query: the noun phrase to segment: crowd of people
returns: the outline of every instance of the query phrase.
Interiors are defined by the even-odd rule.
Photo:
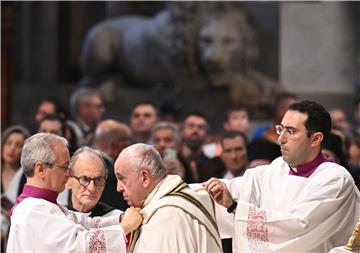
[[[354,105],[354,123],[350,122],[341,108],[331,108],[328,112],[320,104],[310,101],[300,101],[295,94],[282,93],[274,99],[272,123],[254,129],[246,107],[236,106],[224,112],[223,132],[213,133],[205,112],[192,111],[179,118],[178,111],[165,114],[158,105],[151,101],[140,101],[133,106],[128,123],[105,118],[106,107],[100,93],[96,88],[83,87],[75,90],[70,99],[70,116],[56,100],[47,98],[39,103],[32,128],[19,125],[10,126],[2,132],[1,171],[1,241],[3,250],[9,252],[47,251],[78,252],[179,252],[227,252],[258,251],[327,252],[332,248],[345,244],[360,216],[360,128],[360,98]]]

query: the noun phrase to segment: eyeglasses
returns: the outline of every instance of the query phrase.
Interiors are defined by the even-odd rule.
[[[74,178],[78,181],[80,185],[84,186],[88,186],[89,185],[91,181],[93,181],[95,186],[104,186],[106,181],[105,177],[99,176],[101,177],[91,178],[84,176],[79,177],[75,176],[71,176]]]
[[[276,125],[275,128],[277,134],[280,135],[285,131],[285,133],[289,135],[290,136],[294,136],[294,135],[298,130],[294,128],[289,127],[285,127],[281,125]],[[313,131],[307,131],[308,136],[309,136],[313,133],[315,132]]]
[[[68,170],[69,169],[69,165],[61,165],[49,163],[43,163],[46,165],[50,168],[56,167],[60,168],[64,170]]]
[[[296,132],[296,130],[292,128],[288,128],[281,125],[276,125],[275,128],[277,134],[280,135],[285,131],[287,131],[285,132],[291,136],[295,134]]]

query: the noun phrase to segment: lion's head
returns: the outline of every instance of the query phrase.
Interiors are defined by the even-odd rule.
[[[199,74],[200,73],[204,75],[212,86],[228,86],[229,83],[234,73],[246,72],[247,66],[253,64],[258,57],[259,50],[257,36],[255,29],[249,22],[239,3],[219,2],[182,2],[180,3],[171,3],[169,7],[174,28],[173,41],[174,52],[173,59],[183,66],[187,66],[191,73]]]

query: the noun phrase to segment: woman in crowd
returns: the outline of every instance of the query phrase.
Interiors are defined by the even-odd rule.
[[[2,135],[1,148],[2,152],[1,153],[1,193],[7,190],[9,183],[16,172],[20,167],[20,158],[23,144],[26,138],[29,137],[29,131],[25,128],[19,125],[11,126],[4,131]]]

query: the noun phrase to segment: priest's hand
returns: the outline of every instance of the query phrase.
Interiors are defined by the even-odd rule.
[[[129,207],[125,212],[122,218],[121,219],[120,225],[121,225],[125,233],[126,234],[127,234],[133,231],[138,228],[138,226],[142,223],[143,219],[143,218],[140,212],[140,208]]]
[[[230,193],[225,183],[216,178],[212,178],[207,181],[203,183],[202,184],[209,193],[210,195],[216,202],[225,207],[228,208],[230,207],[233,201]]]

